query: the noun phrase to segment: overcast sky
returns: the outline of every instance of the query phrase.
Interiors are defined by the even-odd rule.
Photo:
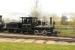
[[[31,11],[35,5],[35,0],[0,0],[0,15],[3,15],[4,18],[9,18],[7,17],[12,18],[13,18],[16,17],[14,18],[21,16],[26,16],[30,15]],[[75,3],[75,0],[39,0],[38,5],[38,10],[39,8],[42,13],[47,13],[45,14],[49,13],[47,14],[53,13],[57,13],[55,14],[61,15],[63,13],[74,13],[75,11],[75,5],[74,7]]]

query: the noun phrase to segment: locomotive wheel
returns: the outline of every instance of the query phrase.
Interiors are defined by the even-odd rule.
[[[14,31],[11,29],[9,29],[9,32],[12,33]]]
[[[42,33],[42,35],[45,35],[43,36],[47,35],[47,31],[45,30],[43,30]]]
[[[34,32],[34,35],[38,35],[39,33],[38,29],[37,31],[36,29]]]
[[[16,30],[16,33],[20,33],[21,31],[20,30]]]
[[[1,29],[0,28],[0,32],[3,32],[5,30]]]

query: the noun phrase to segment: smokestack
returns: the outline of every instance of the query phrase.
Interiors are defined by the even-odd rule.
[[[2,15],[0,15],[0,22],[2,22]]]
[[[50,17],[50,25],[54,24],[52,23],[53,21],[52,22],[52,17]]]

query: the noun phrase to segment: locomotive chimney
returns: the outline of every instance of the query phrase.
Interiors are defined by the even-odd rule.
[[[54,22],[51,16],[50,18],[50,25],[54,27],[52,28],[55,28],[55,20]]]
[[[50,17],[50,25],[52,25],[52,17]]]
[[[0,22],[2,22],[2,15],[0,15]]]
[[[21,17],[22,19],[22,24],[23,22],[23,17]]]

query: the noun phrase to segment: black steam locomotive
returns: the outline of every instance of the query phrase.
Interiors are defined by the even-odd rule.
[[[39,21],[37,17],[21,17],[22,21],[21,19],[21,22],[11,22],[6,24],[1,21],[3,20],[0,20],[1,24],[0,22],[0,31],[6,31],[11,32],[24,33],[24,34],[27,33],[32,33],[36,35],[40,35],[38,34],[44,35],[48,35],[57,36],[57,31],[55,31],[55,21],[54,23],[51,16],[50,19],[50,25],[49,26],[45,23],[47,22],[41,22],[40,19]],[[3,17],[1,16],[0,16],[1,19]],[[42,23],[42,24],[41,25],[41,23]]]

